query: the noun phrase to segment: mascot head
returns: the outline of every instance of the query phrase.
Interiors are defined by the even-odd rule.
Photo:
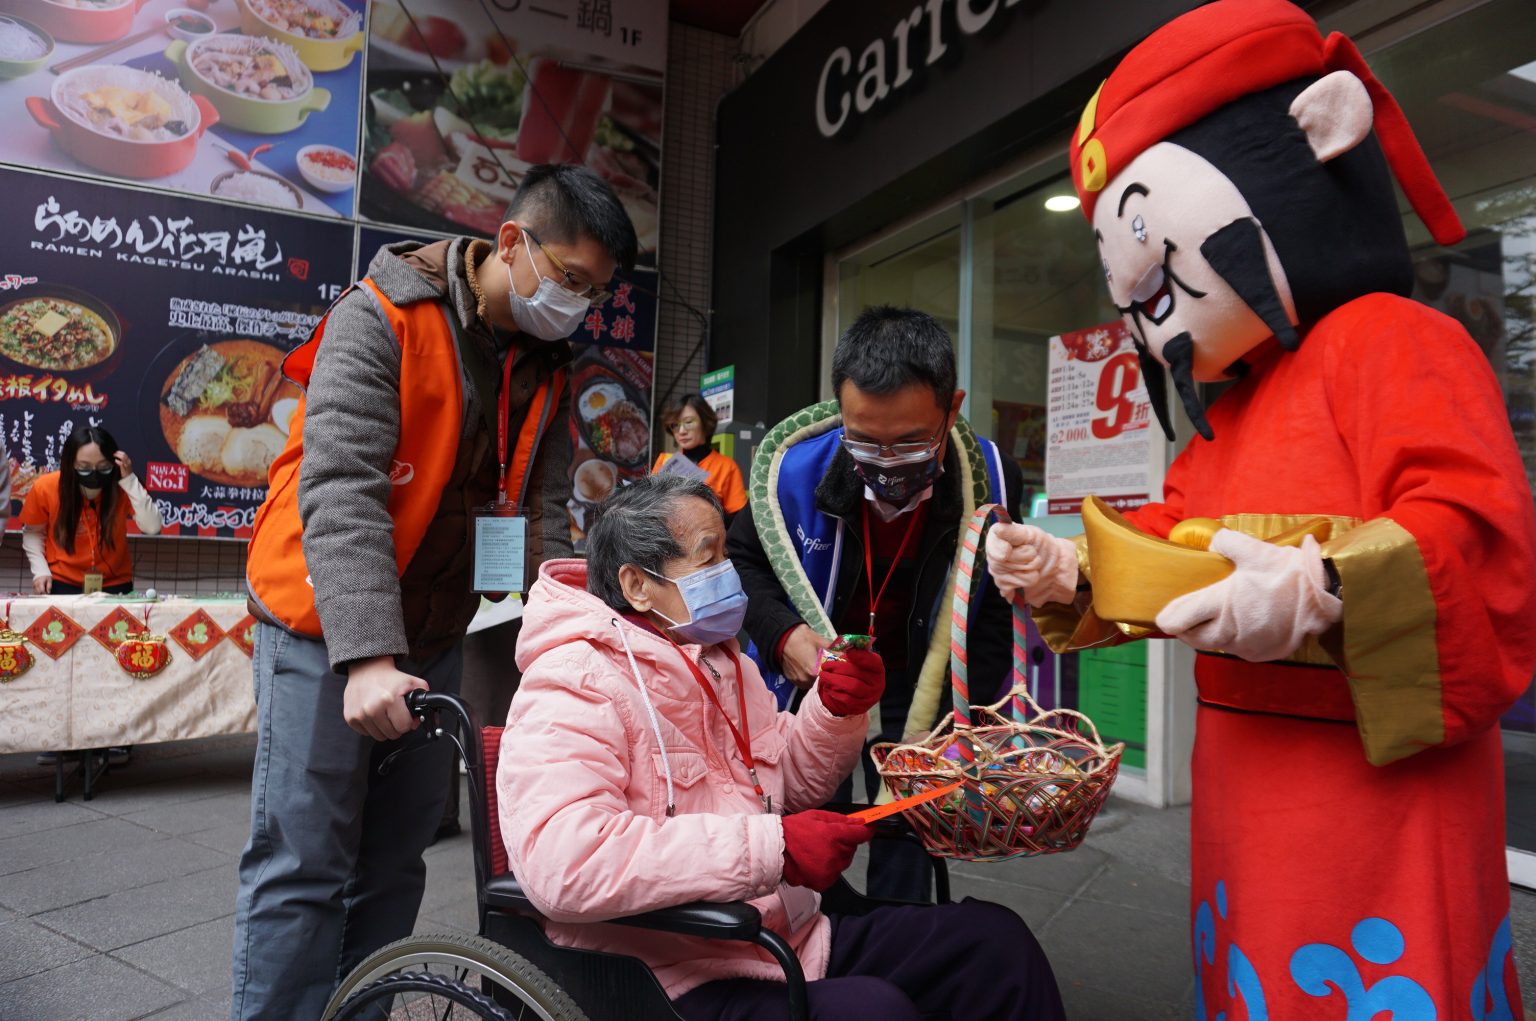
[[[1391,182],[1394,175],[1438,243],[1453,244],[1465,233],[1394,99],[1374,77],[1351,42],[1337,33],[1324,40],[1312,19],[1285,0],[1215,0],[1161,27],[1131,51],[1089,101],[1071,143],[1072,173],[1083,210],[1093,226],[1109,290],[1136,341],[1154,410],[1170,440],[1173,436],[1163,366],[1201,436],[1213,438],[1195,385],[1242,374],[1245,355],[1271,338],[1292,351],[1308,325],[1349,300],[1376,291],[1409,294],[1412,268]]]

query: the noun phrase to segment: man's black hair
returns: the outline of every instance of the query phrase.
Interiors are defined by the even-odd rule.
[[[917,382],[931,388],[937,405],[947,412],[957,388],[957,370],[953,343],[947,331],[931,316],[919,310],[882,305],[865,309],[841,336],[834,351],[832,367],[832,389],[840,400],[843,382],[850,382],[862,392],[888,396]]]
[[[626,211],[608,183],[586,167],[570,164],[541,164],[532,167],[525,174],[506,212],[505,219],[528,223],[541,241],[568,245],[576,243],[584,236],[597,240],[624,272],[632,271],[638,252],[638,243],[633,225]]]

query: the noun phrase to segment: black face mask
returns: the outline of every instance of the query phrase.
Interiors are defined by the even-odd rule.
[[[82,488],[103,489],[111,485],[114,480],[118,478],[119,472],[116,465],[104,468],[96,469],[76,469],[75,474],[79,484]]]

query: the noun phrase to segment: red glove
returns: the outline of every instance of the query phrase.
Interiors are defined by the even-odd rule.
[[[857,846],[871,839],[874,833],[872,827],[852,820],[838,813],[821,810],[809,810],[786,816],[782,820],[785,847],[783,873],[784,881],[792,885],[823,891],[831,887],[850,864]]]
[[[878,703],[883,693],[885,682],[885,671],[881,657],[872,651],[856,649],[847,649],[836,653],[825,653],[821,665],[817,683],[822,702],[832,714],[842,717],[863,714]]]

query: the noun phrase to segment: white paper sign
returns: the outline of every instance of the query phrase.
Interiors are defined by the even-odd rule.
[[[1161,433],[1154,430],[1150,404],[1132,338],[1122,320],[1054,337],[1049,340],[1049,388],[1046,463],[1046,484],[1050,513],[1077,514],[1084,497],[1095,494],[1119,511],[1149,502],[1151,445],[1161,440]]]

